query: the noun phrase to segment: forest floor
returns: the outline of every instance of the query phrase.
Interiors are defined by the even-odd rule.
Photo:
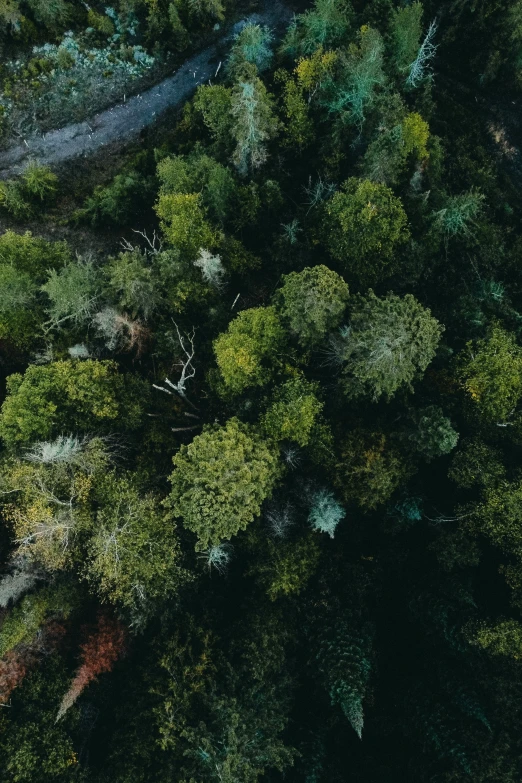
[[[141,132],[155,123],[168,110],[184,102],[200,84],[207,83],[215,77],[220,62],[219,53],[220,47],[228,40],[247,22],[263,24],[277,30],[287,24],[292,14],[291,8],[278,0],[263,0],[261,10],[234,24],[221,39],[190,58],[173,74],[159,83],[140,93],[79,123],[75,123],[46,133],[29,136],[20,143],[0,152],[0,179],[6,179],[21,172],[29,160],[36,160],[42,164],[55,166],[76,158],[87,157],[115,143],[119,146],[137,138]]]

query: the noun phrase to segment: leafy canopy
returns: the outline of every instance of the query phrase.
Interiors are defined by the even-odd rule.
[[[183,445],[173,459],[175,469],[170,478],[172,489],[167,503],[174,513],[181,518],[184,526],[198,536],[197,549],[204,550],[229,538],[245,528],[260,512],[262,501],[269,497],[281,471],[277,456],[269,445],[249,426],[232,417],[224,426],[209,426],[187,446]]]

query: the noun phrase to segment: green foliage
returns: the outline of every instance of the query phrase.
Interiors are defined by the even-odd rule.
[[[187,157],[179,156],[173,156],[165,158],[158,163],[157,173],[161,183],[160,194],[191,194],[196,192],[201,194],[203,204],[208,210],[211,217],[215,220],[222,222],[226,219],[232,205],[237,186],[230,170],[205,154],[195,154]]]
[[[342,185],[342,189],[325,204],[325,218],[323,230],[324,241],[333,257],[340,261],[350,274],[363,284],[367,285],[383,279],[396,271],[397,265],[393,257],[399,247],[409,239],[408,221],[401,202],[388,187],[365,180],[361,181],[351,177]]]
[[[341,622],[327,632],[319,642],[319,650],[317,656],[319,667],[325,681],[332,705],[339,705],[356,733],[361,738],[364,725],[363,704],[369,682],[372,666],[371,662],[372,628],[365,627],[358,633],[350,628],[346,622]]]
[[[266,144],[277,135],[278,127],[278,122],[273,112],[271,98],[264,85],[259,78],[253,76],[246,80],[241,80],[234,88],[232,93],[231,112],[233,123],[231,132],[236,144],[232,159],[240,175],[245,176],[263,164],[268,156]]]
[[[485,624],[467,629],[466,637],[470,643],[479,647],[494,656],[505,656],[518,661],[522,659],[522,626],[517,620],[505,620],[490,626]]]
[[[66,265],[59,270],[50,270],[47,282],[40,289],[47,294],[50,304],[46,309],[49,317],[48,326],[53,329],[67,321],[77,325],[87,322],[93,313],[98,301],[101,290],[101,283],[100,274],[92,259],[79,259]]]
[[[10,180],[0,183],[0,205],[16,218],[22,220],[32,217],[43,204],[51,202],[56,194],[58,179],[49,168],[33,162],[28,164],[18,180],[14,181]]]
[[[221,85],[205,85],[198,87],[194,99],[194,108],[202,117],[204,124],[208,129],[216,143],[226,149],[229,149],[229,142],[234,122],[232,115],[232,91]]]
[[[408,72],[418,53],[422,31],[422,25],[423,7],[421,2],[415,2],[411,4],[395,9],[392,14],[390,26],[390,50],[393,63],[398,75],[402,76]]]
[[[477,192],[470,191],[456,196],[447,197],[446,202],[444,207],[433,214],[434,224],[437,231],[447,240],[458,235],[467,236],[471,235],[471,230],[470,226],[474,225],[475,219],[480,213],[483,206],[484,196]]]
[[[522,394],[522,350],[517,344],[513,336],[498,325],[493,325],[489,338],[477,341],[476,347],[470,342],[460,357],[458,373],[471,404],[487,422],[503,422],[511,416]]]
[[[156,278],[148,256],[137,248],[131,251],[121,253],[116,257],[109,260],[108,269],[109,287],[116,297],[119,304],[123,309],[129,311],[133,317],[140,315],[146,320],[156,311],[161,301],[161,294],[159,288],[159,282]]]
[[[273,36],[268,27],[261,27],[259,24],[247,23],[235,37],[227,62],[227,70],[232,76],[241,74],[242,68],[245,63],[249,63],[255,65],[258,71],[261,72],[269,68],[272,60],[273,54],[271,48],[271,44],[273,40]]]
[[[380,34],[376,29],[364,24],[358,33],[358,45],[351,43],[345,54],[341,55],[338,65],[339,77],[331,81],[326,87],[323,100],[327,109],[343,124],[353,125],[361,132],[368,113],[375,104],[379,87],[384,86],[386,80],[383,69],[384,44]]]
[[[91,196],[86,199],[82,208],[75,215],[77,219],[87,222],[94,226],[118,226],[127,224],[140,215],[147,196],[152,194],[150,178],[146,177],[132,169],[126,172],[117,174],[107,186],[96,186]]]
[[[175,469],[170,478],[172,489],[168,503],[173,513],[181,518],[184,526],[198,536],[198,549],[202,550],[230,538],[245,528],[259,514],[262,502],[269,496],[280,473],[277,457],[266,442],[250,427],[233,418],[222,427],[216,426],[207,427],[201,435],[196,436],[189,446],[183,446],[173,459]]]
[[[409,435],[408,439],[413,448],[428,461],[440,456],[447,454],[455,448],[459,437],[457,432],[453,429],[450,419],[446,417],[441,409],[436,406],[430,406],[420,409],[413,414],[413,424],[414,428]]]
[[[348,0],[315,0],[314,7],[303,14],[298,15],[290,25],[282,45],[282,50],[294,57],[298,54],[311,54],[320,46],[327,48],[334,47],[342,43],[350,29],[353,15],[353,11]]]
[[[100,505],[96,518],[95,532],[89,544],[89,563],[87,569],[87,577],[95,583],[101,596],[117,604],[133,609],[152,608],[153,602],[173,596],[188,576],[180,566],[180,548],[173,522],[161,507],[158,499],[151,495],[143,495],[130,478],[109,474],[100,484],[96,492]]]
[[[409,477],[410,469],[396,449],[389,445],[386,438],[382,433],[365,431],[359,429],[353,431],[341,444],[340,461],[336,467],[336,482],[339,490],[347,501],[354,501],[364,509],[373,509],[386,501],[400,485]]]
[[[475,486],[484,487],[494,486],[502,481],[505,477],[505,468],[502,462],[502,456],[501,452],[478,440],[473,440],[464,443],[454,456],[448,473],[449,477],[459,486],[465,488],[470,488]]]
[[[344,365],[342,383],[343,389],[348,397],[369,396],[376,401],[383,395],[390,399],[402,386],[410,387],[415,379],[421,377],[434,356],[442,333],[442,328],[436,319],[410,294],[401,297],[391,294],[379,299],[371,289],[365,297],[359,297],[352,311],[349,325],[332,344],[333,358]]]
[[[320,550],[317,542],[311,535],[296,541],[275,543],[269,540],[266,560],[254,567],[254,572],[258,574],[270,600],[274,601],[281,596],[292,596],[301,593],[318,568],[320,557]]]
[[[274,307],[260,307],[242,311],[229,325],[227,331],[219,336],[214,342],[214,351],[219,370],[225,386],[231,392],[237,394],[252,386],[262,386],[269,382],[271,375],[271,368],[284,344],[284,332]]]
[[[70,584],[65,583],[42,588],[36,592],[28,595],[23,598],[18,606],[13,608],[3,622],[0,632],[0,658],[4,657],[9,651],[17,647],[31,643],[35,638],[46,620],[50,619],[67,618],[77,607],[77,597],[74,590]]]
[[[310,268],[306,268],[301,272],[283,276],[283,283],[273,300],[283,320],[288,326],[290,332],[304,348],[312,347],[340,324],[349,296],[348,286],[340,276],[323,265]]]
[[[272,402],[262,419],[262,426],[268,436],[276,441],[289,440],[294,441],[301,446],[306,446],[313,435],[314,426],[323,406],[316,396],[317,386],[297,377],[287,382],[277,389],[273,395]]]
[[[190,194],[164,194],[160,196],[155,208],[161,222],[162,230],[168,242],[188,256],[195,257],[200,247],[211,247],[216,243],[217,235],[206,219],[205,212],[201,202],[201,196],[197,193]]]
[[[92,427],[107,425],[118,430],[136,428],[140,423],[147,394],[147,386],[138,377],[119,373],[116,364],[111,361],[86,360],[82,362],[66,361],[57,361],[44,366],[30,365],[24,374],[12,374],[7,381],[8,395],[2,406],[0,417],[0,433],[6,445],[11,446],[28,443],[37,439],[47,439],[67,429],[89,431]]]
[[[49,270],[55,270],[69,259],[69,251],[65,243],[53,243],[34,237],[28,232],[22,235],[7,230],[0,238],[0,284],[2,291],[0,306],[0,338],[7,339],[22,347],[27,347],[34,339],[39,323],[44,318],[38,298],[39,284],[43,283]]]

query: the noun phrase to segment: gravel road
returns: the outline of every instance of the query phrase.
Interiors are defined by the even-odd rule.
[[[31,159],[50,166],[61,164],[68,160],[91,155],[105,145],[128,142],[139,136],[140,132],[157,121],[167,109],[177,106],[190,97],[198,85],[203,84],[214,78],[219,62],[217,56],[218,46],[232,37],[247,21],[266,25],[275,30],[281,30],[291,17],[291,11],[283,3],[272,0],[263,0],[260,11],[235,24],[220,41],[190,58],[172,75],[156,85],[82,122],[69,125],[63,128],[32,136],[0,153],[0,179],[5,179],[20,173]]]

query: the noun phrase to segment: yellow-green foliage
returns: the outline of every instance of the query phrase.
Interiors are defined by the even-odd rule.
[[[396,268],[391,259],[398,248],[409,239],[408,221],[401,200],[394,195],[391,189],[381,184],[350,178],[342,186],[341,190],[332,197],[325,207],[326,217],[323,230],[325,242],[333,256],[337,259],[356,277],[362,282],[370,284],[374,281],[390,274]]]
[[[30,365],[24,375],[14,374],[7,378],[7,397],[2,406],[0,417],[0,434],[6,444],[11,446],[28,443],[36,439],[44,440],[66,430],[87,430],[110,423],[118,429],[135,427],[139,424],[149,385],[135,376],[119,374],[116,362],[87,360],[82,362],[58,361],[44,366]]]
[[[217,234],[206,220],[204,208],[201,203],[201,197],[199,193],[183,194],[161,194],[155,208],[161,222],[161,228],[168,242],[189,256],[195,258],[200,248],[208,248],[216,244]]]
[[[242,311],[229,325],[228,329],[214,341],[214,351],[222,379],[227,389],[234,393],[239,393],[249,387],[265,385],[271,378],[271,367],[284,343],[284,331],[274,307],[260,307]]]
[[[111,473],[99,483],[96,493],[100,507],[96,515],[94,534],[89,545],[89,564],[87,568],[88,578],[96,584],[100,595],[114,603],[129,607],[148,605],[155,600],[161,600],[174,593],[188,576],[179,566],[180,548],[172,518],[162,508],[158,499],[150,494],[143,495],[129,477]]]
[[[268,542],[268,549],[267,560],[259,565],[254,567],[253,572],[259,574],[261,581],[266,587],[266,592],[271,600],[275,600],[279,597],[297,595],[305,588],[308,581],[314,574],[318,566],[320,557],[320,548],[315,537],[311,535],[294,542]]]
[[[417,159],[422,160],[428,158],[429,154],[427,149],[427,145],[429,138],[429,125],[417,112],[411,112],[404,119],[401,126],[404,149],[406,155],[413,153]]]
[[[68,617],[76,606],[77,596],[73,586],[64,584],[42,588],[38,591],[23,598],[19,605],[11,610],[10,614],[4,619],[0,631],[0,659],[8,652],[19,645],[28,644],[33,641],[44,622],[53,617]]]
[[[204,550],[230,538],[245,528],[260,512],[261,504],[271,493],[275,483],[281,472],[277,456],[269,445],[251,427],[234,418],[228,421],[225,426],[209,426],[187,446],[183,445],[173,459],[175,469],[170,478],[172,490],[167,503],[174,514],[180,517],[185,527],[198,536],[198,549]]]
[[[336,481],[339,489],[347,501],[354,501],[364,509],[373,509],[388,499],[395,490],[408,476],[409,470],[398,452],[388,444],[385,436],[381,433],[355,430],[341,444],[341,460],[337,466]]]
[[[276,441],[291,440],[305,447],[309,442],[314,425],[323,407],[322,403],[316,397],[317,385],[300,378],[288,381],[276,391],[272,403],[262,418],[262,425],[268,436]]]
[[[460,358],[459,367],[459,374],[466,392],[471,403],[486,421],[495,422],[502,422],[510,416],[522,395],[522,349],[518,346],[514,336],[495,324],[492,329],[489,338],[477,342],[476,346],[469,342]]]
[[[477,627],[470,627],[465,630],[465,634],[469,642],[485,650],[492,655],[499,655],[514,659],[518,661],[522,659],[522,624],[515,620],[504,620],[492,626],[482,624]]]
[[[274,301],[283,320],[288,324],[290,332],[297,338],[303,347],[311,347],[325,337],[328,332],[339,326],[349,297],[349,287],[341,277],[323,264],[312,268],[308,267],[298,273],[294,272],[283,276],[283,284],[274,297]]]

